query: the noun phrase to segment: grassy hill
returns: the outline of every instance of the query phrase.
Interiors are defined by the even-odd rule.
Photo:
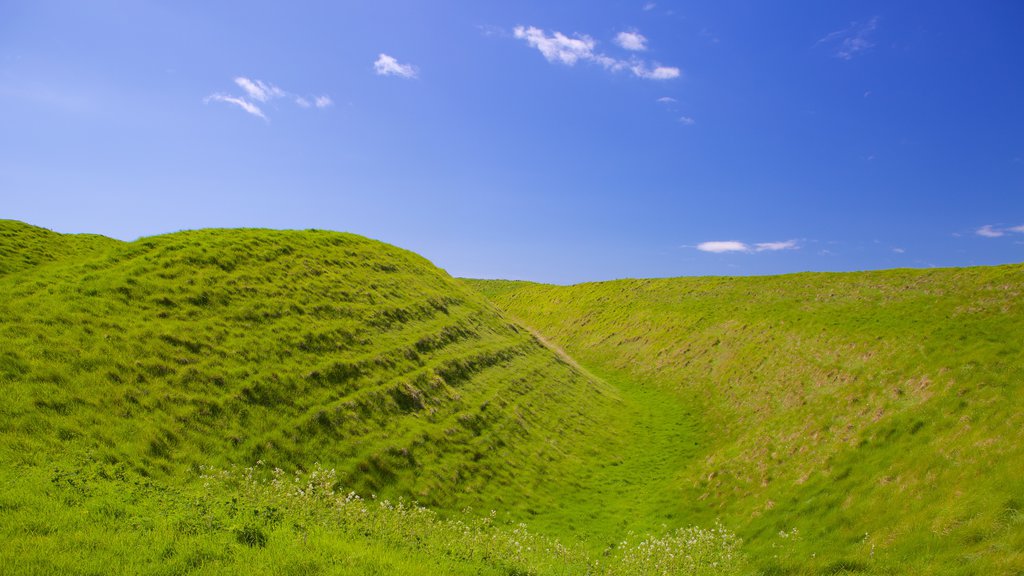
[[[120,242],[103,236],[88,234],[64,235],[16,221],[8,220],[0,220],[0,276],[39,265],[61,260],[87,257],[99,253],[117,246]]]
[[[415,254],[358,236],[324,231],[198,230],[123,242],[90,235],[62,235],[17,222],[0,221],[0,573],[407,574],[899,574],[1024,574],[1022,411],[1024,267],[724,278],[630,280],[563,287],[521,282],[456,280]]]
[[[565,350],[586,368],[618,386],[626,404],[635,404],[648,414],[646,427],[636,427],[633,440],[679,456],[650,463],[659,470],[645,481],[657,492],[668,493],[661,509],[698,522],[718,517],[745,538],[747,551],[765,573],[1024,574],[1024,353],[1024,265],[987,268],[796,275],[774,277],[625,280],[563,287],[508,281],[467,281],[507,311]],[[665,440],[683,418],[690,424],[674,444]]]
[[[415,254],[358,236],[324,231],[206,230],[176,233],[125,243],[99,237],[61,235],[16,222],[0,221],[0,560],[0,572],[35,573],[327,572],[336,573],[548,573],[592,565],[590,548],[565,548],[553,538],[570,535],[576,511],[568,501],[576,471],[617,443],[604,423],[618,413],[619,401],[611,387],[584,374],[500,314],[487,300]],[[551,538],[507,522],[535,518]],[[624,550],[611,559],[628,565],[631,553]],[[440,514],[419,509],[412,501],[434,507]]]

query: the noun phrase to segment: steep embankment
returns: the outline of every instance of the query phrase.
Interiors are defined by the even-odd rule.
[[[1024,419],[1024,266],[836,274],[802,274],[778,277],[629,280],[563,287],[500,281],[468,281],[504,309],[564,348],[585,367],[618,383],[627,402],[641,393],[675,403],[680,414],[696,420],[697,446],[679,446],[698,453],[660,482],[671,490],[675,513],[692,521],[719,517],[748,540],[748,549],[761,568],[779,571],[890,571],[921,573],[1014,573],[1024,570],[1024,445],[1019,438]]]
[[[94,459],[128,463],[147,474],[172,474],[205,465],[252,464],[258,459],[290,470],[317,462],[337,468],[345,485],[367,493],[407,494],[433,505],[481,504],[464,494],[485,491],[495,499],[527,496],[574,464],[570,442],[596,424],[589,418],[610,402],[604,390],[566,365],[529,335],[501,318],[488,303],[415,254],[353,235],[318,231],[206,230],[148,238],[77,258],[54,258],[52,263],[0,277],[0,373],[6,397],[2,407],[4,449],[9,460],[39,465],[55,451],[89,453]],[[74,244],[76,239],[53,234],[57,247]],[[12,237],[24,238],[24,224]]]
[[[105,554],[136,554],[116,534],[130,524],[132,537],[170,542],[189,537],[201,547],[235,533],[229,522],[243,522],[229,494],[208,513],[190,503],[187,486],[200,487],[199,471],[265,463],[261,469],[309,470],[317,463],[337,471],[336,488],[382,497],[405,496],[450,512],[471,504],[481,515],[494,507],[506,517],[529,518],[534,510],[557,510],[587,451],[609,439],[601,420],[617,403],[604,385],[585,376],[499,314],[489,302],[415,254],[355,235],[319,231],[209,230],[176,233],[125,243],[97,237],[64,236],[11,221],[0,222],[0,462],[0,530],[5,540],[0,559],[28,571],[62,571],[80,561],[103,566]],[[277,505],[253,511],[265,532],[280,523]],[[226,563],[239,543],[232,540],[213,555]],[[147,536],[141,527],[164,526],[168,533]],[[179,509],[187,522],[158,517]],[[152,563],[161,552],[146,550]]]

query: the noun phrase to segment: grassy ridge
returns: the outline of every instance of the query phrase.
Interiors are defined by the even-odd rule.
[[[622,404],[609,386],[583,374],[503,316],[487,300],[412,253],[357,236],[323,231],[203,230],[146,238],[130,243],[56,235],[18,223],[1,222],[5,274],[0,277],[0,453],[4,493],[0,499],[1,562],[22,572],[57,573],[72,565],[101,567],[113,559],[148,572],[161,570],[157,552],[133,553],[143,540],[175,550],[173,563],[183,570],[247,571],[248,546],[235,538],[240,518],[231,486],[202,497],[199,476],[206,467],[228,469],[263,461],[267,467],[309,472],[317,462],[336,471],[336,485],[368,498],[412,498],[449,516],[470,505],[481,515],[494,508],[509,520],[527,520],[552,537],[586,538],[598,521],[581,517],[602,508],[601,495],[614,494],[615,486],[577,502],[577,476],[624,445],[615,434]],[[330,528],[321,539],[338,538],[342,549],[384,554],[363,567],[348,568],[316,552],[318,570],[390,572],[387,554],[420,555],[424,560],[395,568],[412,572],[505,570],[480,555],[449,563],[452,547],[380,546],[351,530]],[[290,563],[306,536],[286,526],[260,524],[270,549]],[[199,501],[208,501],[210,523],[160,517],[165,508],[188,518]],[[603,541],[585,545],[585,556],[625,534],[615,527]],[[19,265],[27,245],[43,256]],[[68,549],[78,550],[58,566],[53,559]],[[323,510],[316,522],[331,524],[332,511]],[[274,503],[260,500],[249,507],[261,510]]]
[[[336,233],[237,230],[188,232],[137,241],[82,263],[55,263],[0,279],[5,298],[0,307],[0,377],[5,380],[2,414],[12,458],[30,462],[53,448],[87,450],[100,459],[131,463],[146,474],[173,474],[205,465],[247,464],[263,458],[271,465],[294,469],[320,461],[338,468],[346,484],[366,494],[394,488],[425,503],[456,506],[460,497],[492,484],[508,487],[511,494],[527,494],[561,463],[570,463],[559,443],[592,427],[591,408],[609,401],[603,391],[559,361],[531,337],[499,318],[479,296],[461,287],[416,255],[362,238]]]
[[[60,260],[86,258],[91,255],[100,254],[119,245],[118,241],[98,235],[85,234],[65,235],[16,221],[0,219],[0,276]]]
[[[778,277],[630,280],[563,287],[495,281],[469,281],[503,308],[566,349],[587,368],[618,382],[627,400],[641,390],[679,406],[679,413],[698,420],[697,456],[678,469],[668,472],[677,515],[703,521],[717,516],[747,539],[751,554],[768,572],[888,571],[943,574],[1016,573],[1024,569],[1024,447],[1018,438],[1023,424],[1024,266],[986,268],[918,271],[903,270],[849,274],[802,274]],[[792,553],[774,558],[782,548]]]

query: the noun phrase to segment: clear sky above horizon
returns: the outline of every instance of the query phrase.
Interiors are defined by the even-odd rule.
[[[126,239],[200,227],[320,228],[358,233],[416,251],[456,276],[523,279],[563,283],[630,277],[769,274],[802,271],[997,264],[1024,261],[1024,3],[1011,1],[941,2],[572,1],[192,2],[1,0],[0,5],[0,215],[63,232],[91,232]]]

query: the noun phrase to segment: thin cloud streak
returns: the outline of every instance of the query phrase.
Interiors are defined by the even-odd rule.
[[[696,249],[704,252],[715,253],[728,253],[732,252],[745,253],[756,253],[768,251],[794,250],[799,248],[798,240],[789,240],[785,241],[756,243],[752,246],[740,241],[731,240],[729,241],[711,241],[703,242],[697,245]]]
[[[1024,233],[1024,225],[1020,225],[1011,227],[999,228],[994,225],[984,225],[977,229],[974,233],[980,236],[988,238],[996,238],[1005,236],[1008,233]]]
[[[635,58],[627,60],[612,57],[600,52],[596,51],[597,41],[585,34],[576,34],[571,37],[555,30],[550,34],[539,28],[531,26],[517,26],[513,31],[513,37],[525,41],[527,45],[539,51],[548,62],[561,64],[572,67],[579,62],[592,62],[611,72],[627,70],[640,78],[652,80],[667,80],[679,77],[681,73],[680,68],[648,63]],[[647,39],[635,32],[636,38],[630,38],[631,46],[637,46],[638,39]]]
[[[759,243],[755,247],[755,251],[759,252],[764,251],[769,251],[790,250],[799,248],[796,240],[786,240],[788,241]]]
[[[207,102],[213,101],[222,102],[235,105],[252,115],[260,118],[267,121],[268,119],[259,107],[243,98],[236,97],[220,93],[216,93],[207,97],[204,101]]]
[[[313,104],[318,108],[325,108],[332,104],[331,99],[325,95],[314,97],[312,105],[309,98],[291,93],[271,83],[239,76],[234,78],[234,83],[243,90],[245,96],[237,96],[218,92],[206,97],[203,102],[208,103],[212,101],[228,103],[237,106],[248,113],[268,121],[270,120],[256,103],[266,103],[279,99],[291,99],[296,106],[303,108],[310,108]]]
[[[836,45],[835,52],[835,57],[848,61],[875,46],[872,36],[878,26],[879,17],[875,16],[865,23],[853,22],[846,28],[832,32],[820,39],[816,44],[831,44]]]
[[[236,77],[234,80],[236,84],[244,90],[249,98],[261,102],[266,102],[272,99],[281,98],[287,96],[286,92],[277,86],[258,80],[253,80],[243,77]]]
[[[749,246],[742,242],[736,241],[708,241],[697,244],[696,248],[701,251],[713,253],[742,252],[750,252]]]
[[[976,234],[983,237],[991,238],[995,238],[1004,236],[1005,232],[1001,230],[996,229],[991,225],[985,225],[976,230]]]

